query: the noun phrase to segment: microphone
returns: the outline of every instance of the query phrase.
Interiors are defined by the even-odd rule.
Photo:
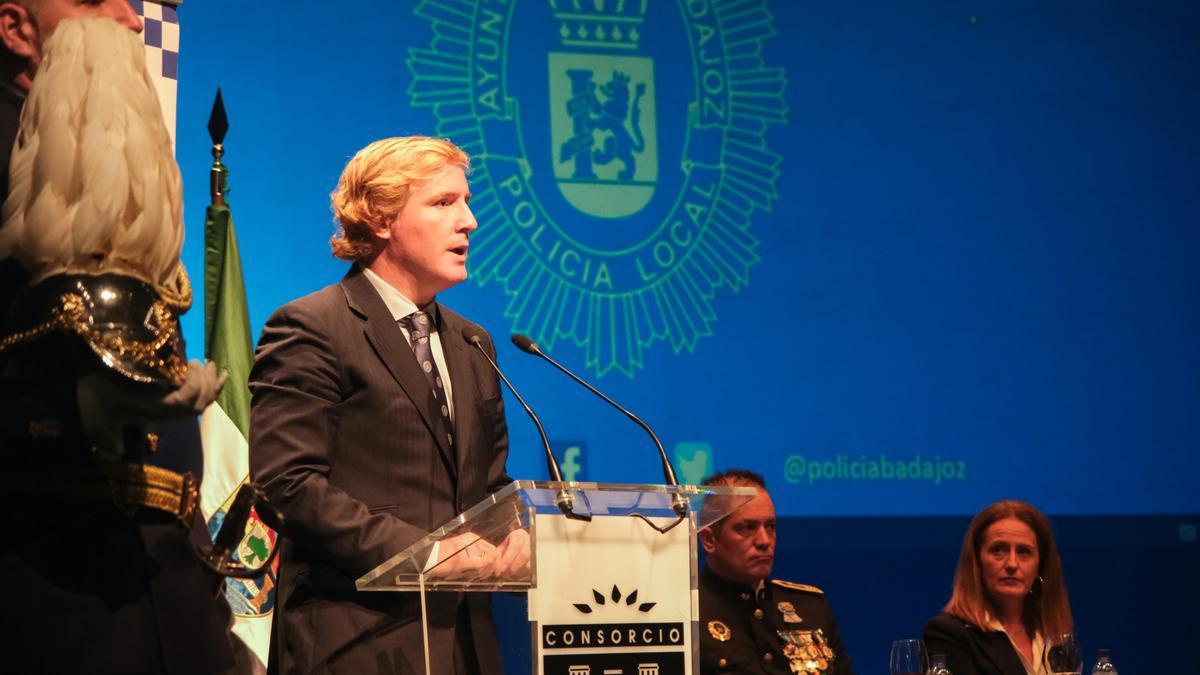
[[[663,446],[656,434],[645,422],[633,413],[620,405],[542,351],[540,347],[529,337],[521,334],[513,334],[510,339],[516,347],[524,352],[544,359],[591,392],[615,408],[641,427],[650,437],[659,451],[666,481],[669,486],[678,488],[679,484],[676,475]],[[688,511],[688,502],[679,492],[675,492],[672,501],[672,508],[680,519],[686,518]]]
[[[537,415],[527,403],[500,369],[495,361],[483,347],[481,337],[468,327],[463,329],[462,335],[466,341],[476,347],[514,396],[534,423],[542,441],[546,455],[548,468],[552,479],[562,485],[563,481],[559,465],[553,453],[544,428]],[[575,519],[591,521],[591,514],[575,514],[574,509],[574,498],[563,487],[556,496],[555,504],[566,517]]]

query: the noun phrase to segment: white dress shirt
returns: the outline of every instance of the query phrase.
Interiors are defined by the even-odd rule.
[[[364,274],[379,294],[397,322],[419,309],[416,304],[369,269],[364,268]],[[451,376],[445,361],[442,345],[437,327],[438,316],[431,316],[432,326],[430,336],[431,352],[442,381],[450,417],[453,421],[454,411]],[[400,327],[411,347],[411,337],[408,330],[402,322]]]
[[[988,627],[993,630],[1004,634],[1009,639],[1010,643],[1020,659],[1025,669],[1026,675],[1050,675],[1045,659],[1045,638],[1039,632],[1035,632],[1031,638],[1032,662],[1027,661],[1024,655],[1013,639],[998,620],[992,618]]]

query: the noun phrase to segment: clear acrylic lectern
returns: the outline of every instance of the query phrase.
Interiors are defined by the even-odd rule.
[[[535,673],[573,675],[609,672],[661,675],[697,673],[698,623],[696,533],[739,508],[755,496],[755,488],[514,481],[356,581],[359,591],[410,591],[423,594],[434,591],[528,592]],[[496,548],[508,538],[528,539],[530,564],[500,571],[493,563]],[[557,505],[564,490],[573,500],[573,516],[567,517]],[[426,673],[429,667],[428,640],[426,635]]]

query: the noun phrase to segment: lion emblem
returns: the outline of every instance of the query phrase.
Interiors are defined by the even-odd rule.
[[[599,95],[590,70],[569,70],[566,75],[572,80],[574,96],[567,102],[568,112],[575,122],[576,135],[560,146],[560,162],[575,161],[575,168],[573,176],[577,178],[595,178],[592,164],[603,166],[616,162],[622,164],[616,176],[622,181],[629,181],[634,177],[637,167],[636,153],[641,153],[646,147],[641,128],[641,110],[639,104],[646,91],[645,83],[637,83],[631,103],[630,76],[615,70],[610,80],[599,87]]]

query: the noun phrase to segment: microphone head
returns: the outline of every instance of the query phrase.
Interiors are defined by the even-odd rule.
[[[476,346],[481,346],[481,339],[477,332],[470,327],[465,327],[462,332],[462,336],[467,342]]]
[[[528,336],[521,334],[513,334],[510,339],[514,345],[521,350],[529,354],[541,356],[541,351],[538,345]]]

